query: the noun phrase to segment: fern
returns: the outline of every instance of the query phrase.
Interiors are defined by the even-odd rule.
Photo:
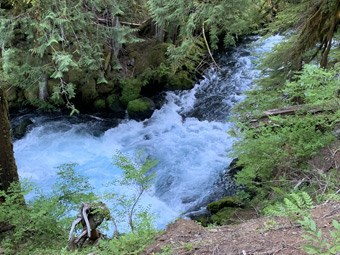
[[[293,219],[300,218],[310,213],[310,211],[314,204],[312,199],[307,193],[302,191],[303,192],[289,194],[285,199],[284,197],[283,202],[279,202],[273,205],[266,207],[263,211],[265,215],[275,216],[273,215],[288,217]]]
[[[340,223],[334,219],[332,223],[335,231],[329,231],[331,239],[322,238],[323,234],[321,229],[318,229],[314,220],[308,217],[304,217],[304,219],[299,221],[299,222],[303,227],[307,234],[303,234],[302,236],[308,243],[302,245],[301,247],[310,254],[320,254],[324,255],[337,254],[340,252],[340,247],[339,243],[340,239]]]

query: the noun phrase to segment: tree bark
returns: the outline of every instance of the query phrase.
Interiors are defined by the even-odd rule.
[[[8,105],[6,97],[6,92],[5,88],[0,88],[0,190],[7,191],[11,183],[19,180],[17,169],[14,156],[13,147],[10,131],[11,127],[9,118]],[[0,202],[3,201],[3,197],[0,197]]]

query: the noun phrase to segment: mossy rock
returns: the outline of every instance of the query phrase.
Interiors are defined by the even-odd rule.
[[[77,84],[83,83],[86,77],[86,73],[81,70],[76,69],[72,69],[67,73],[68,75],[68,81],[72,83],[79,83]]]
[[[25,98],[29,101],[31,101],[38,100],[39,96],[39,91],[38,84],[36,84],[30,87],[30,88],[25,90],[24,93]]]
[[[167,58],[166,55],[166,54],[168,47],[172,44],[164,43],[159,43],[161,44],[156,44],[155,46],[151,48],[146,57],[147,57],[147,61],[148,61],[151,67],[158,67],[160,64],[165,62]]]
[[[121,102],[120,101],[120,96],[117,94],[112,94],[106,98],[106,105],[110,112],[114,113],[117,117],[122,117],[125,115],[125,111],[123,106]]]
[[[142,81],[138,80],[140,79],[126,79],[121,83],[122,91],[121,95],[120,100],[124,105],[127,105],[129,102],[134,100],[138,98],[141,90],[142,85]]]
[[[29,118],[25,118],[20,122],[18,126],[17,126],[13,129],[12,134],[15,139],[22,139],[20,138],[24,137],[28,130],[29,126],[33,124],[33,123]]]
[[[167,59],[166,53],[168,48],[171,44],[167,43],[158,43],[153,40],[151,41],[146,41],[128,46],[127,49],[130,58],[134,63],[134,74],[138,76],[142,73],[148,68],[155,68],[159,67],[161,63],[165,63]]]
[[[171,77],[168,85],[170,90],[184,90],[193,88],[194,84],[194,82],[192,78],[191,80],[189,73],[186,71],[180,71]]]
[[[242,201],[237,197],[234,196],[230,197],[225,197],[220,200],[208,204],[207,209],[213,214],[218,212],[222,209],[226,207],[240,207],[241,204],[242,206]]]
[[[136,99],[132,101],[129,102],[127,106],[127,110],[130,117],[137,120],[143,120],[151,117],[154,110],[154,104],[151,99],[147,98],[139,98],[141,99]]]
[[[226,207],[222,210],[211,216],[211,221],[216,224],[221,225],[223,225],[227,223],[233,216],[237,212],[234,210],[238,210],[237,208],[227,207]]]
[[[96,84],[94,79],[90,79],[89,81],[80,88],[80,90],[82,97],[82,101],[86,103],[93,101],[98,98],[98,94],[96,90]]]
[[[96,112],[97,111],[104,111],[106,108],[106,104],[105,100],[101,99],[99,99],[95,101],[93,105],[93,106]]]
[[[207,227],[211,222],[211,221],[207,215],[198,215],[200,216],[192,217],[190,218],[195,221],[200,223],[203,227]]]
[[[19,90],[17,94],[17,102],[19,103],[23,103],[25,101],[25,97],[24,92],[23,90]]]
[[[18,97],[17,95],[17,91],[15,87],[10,87],[6,94],[7,94],[7,100],[8,102],[12,102],[16,101]]]
[[[100,94],[107,94],[112,92],[115,87],[115,83],[112,81],[108,81],[108,83],[104,84],[106,83],[98,84],[97,87],[97,92]]]

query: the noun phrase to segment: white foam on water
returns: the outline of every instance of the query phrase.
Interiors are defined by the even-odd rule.
[[[243,98],[242,92],[250,86],[255,75],[252,62],[256,57],[252,56],[248,48],[244,47],[229,56],[235,64],[232,70],[225,68],[221,71],[214,70],[207,73],[204,79],[191,90],[178,92],[167,92],[167,102],[160,109],[155,111],[151,118],[142,122],[137,122],[133,120],[124,121],[116,127],[108,130],[100,137],[95,137],[86,132],[91,126],[86,123],[74,124],[62,120],[56,121],[45,121],[37,117],[34,121],[40,123],[22,139],[14,143],[15,154],[20,176],[30,178],[47,192],[55,181],[58,165],[75,162],[79,164],[76,168],[77,172],[89,177],[91,183],[98,192],[104,192],[106,188],[101,185],[120,176],[123,171],[112,165],[113,157],[117,150],[132,155],[139,149],[144,150],[147,155],[160,161],[154,169],[157,175],[153,190],[144,197],[141,203],[145,205],[151,204],[151,211],[159,215],[156,222],[158,227],[162,228],[170,221],[181,214],[193,210],[198,210],[213,198],[220,187],[216,187],[216,183],[232,159],[226,157],[227,151],[231,149],[233,140],[227,133],[233,124],[226,122],[230,108]],[[252,51],[262,53],[268,51],[276,41],[282,40],[277,35],[264,41],[263,45],[255,47]],[[202,108],[199,117],[195,117],[195,110]],[[121,189],[124,194],[130,191]],[[246,52],[250,54],[241,55]]]

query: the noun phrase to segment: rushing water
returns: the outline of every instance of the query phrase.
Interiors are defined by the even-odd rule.
[[[17,117],[12,121],[17,122],[24,117],[29,117],[34,122],[33,127],[27,135],[14,143],[14,149],[20,176],[30,178],[45,190],[49,190],[56,177],[57,168],[60,164],[75,162],[79,164],[75,169],[89,178],[92,185],[100,192],[106,189],[101,185],[114,179],[121,174],[121,170],[112,165],[112,157],[118,150],[132,155],[136,149],[143,149],[147,155],[159,160],[156,170],[157,176],[152,192],[144,197],[142,203],[151,205],[151,211],[160,214],[156,224],[161,227],[181,214],[201,210],[211,201],[219,197],[227,192],[220,183],[221,176],[225,171],[231,160],[226,155],[231,148],[233,140],[227,133],[233,124],[227,121],[231,108],[243,98],[242,92],[248,89],[257,73],[253,71],[254,67],[253,61],[259,58],[254,53],[260,54],[270,50],[274,43],[280,40],[279,35],[267,39],[259,45],[250,47],[250,42],[256,39],[251,38],[240,46],[217,57],[222,70],[210,70],[205,74],[204,79],[190,91],[168,92],[166,96],[166,102],[160,109],[155,111],[151,118],[142,122],[137,122],[133,120],[118,120],[86,115],[71,118],[64,115],[29,115]]]

